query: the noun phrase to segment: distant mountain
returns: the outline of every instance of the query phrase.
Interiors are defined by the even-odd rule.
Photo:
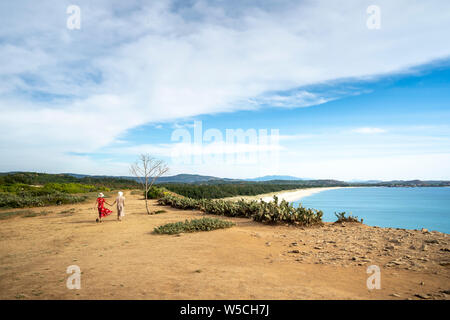
[[[254,178],[252,179],[244,179],[247,181],[262,181],[281,180],[290,180],[288,181],[297,180],[312,180],[310,179],[300,178],[292,176],[284,175],[266,175],[266,176]]]
[[[212,176],[206,176],[194,174],[177,174],[179,175],[168,176],[164,176],[157,179],[156,183],[198,183],[205,182],[222,181],[226,182],[231,181],[241,181],[239,180],[225,178],[221,178]],[[110,177],[138,181],[137,177],[129,176],[93,176],[80,174],[66,173],[64,174],[79,178],[89,177],[94,178],[101,178]]]
[[[211,176],[206,176],[194,174],[178,174],[178,175],[162,177],[158,178],[157,183],[198,183],[202,182],[223,181],[234,181],[235,179],[222,178]],[[238,181],[240,180],[235,180]]]

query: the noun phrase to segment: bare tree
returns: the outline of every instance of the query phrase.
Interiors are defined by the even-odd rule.
[[[136,162],[130,166],[130,171],[138,180],[142,185],[144,189],[145,193],[145,202],[147,213],[151,214],[148,207],[148,193],[150,189],[158,178],[170,170],[165,162],[152,157],[148,154],[141,154]]]

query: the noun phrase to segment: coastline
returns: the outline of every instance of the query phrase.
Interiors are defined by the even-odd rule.
[[[310,188],[306,188],[287,190],[280,191],[276,192],[261,194],[253,196],[237,196],[233,197],[223,198],[225,200],[238,200],[242,199],[247,200],[261,200],[265,202],[269,202],[272,201],[274,196],[278,197],[279,201],[283,200],[283,199],[289,202],[296,201],[308,196],[321,192],[329,190],[345,188],[358,188],[356,187],[312,187]]]
[[[316,187],[318,188],[313,188],[299,189],[294,191],[286,192],[282,192],[275,195],[279,198],[279,201],[284,200],[290,202],[297,201],[305,197],[318,193],[329,190],[339,189],[346,188],[356,188],[354,187]],[[269,202],[273,200],[273,196],[269,197],[270,196],[267,196],[260,199],[265,202]]]

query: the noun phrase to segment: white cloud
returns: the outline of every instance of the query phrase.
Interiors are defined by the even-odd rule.
[[[388,131],[386,130],[381,128],[371,127],[360,127],[362,128],[357,128],[352,130],[352,132],[356,133],[365,134],[376,134],[385,133]]]
[[[301,91],[293,93],[284,95],[276,94],[268,94],[252,99],[251,98],[248,102],[257,106],[263,105],[264,106],[290,108],[307,107],[311,106],[318,105],[331,101],[336,98],[327,98],[320,96],[317,94],[306,91]]]
[[[104,154],[136,155],[142,153],[147,153],[162,157],[170,157],[175,158],[189,156],[203,156],[214,155],[237,154],[241,154],[265,152],[277,152],[282,150],[285,148],[277,143],[229,143],[222,141],[218,142],[206,143],[205,144],[187,143],[158,144],[154,145],[148,144],[137,145],[130,147],[109,148],[103,151]]]
[[[204,114],[257,108],[253,102],[264,96],[267,103],[282,106],[306,106],[326,102],[325,98],[308,91],[286,98],[279,95],[265,96],[266,92],[275,92],[342,78],[364,78],[400,71],[450,55],[450,42],[444,40],[450,27],[450,3],[446,1],[377,1],[382,11],[382,30],[368,30],[366,26],[366,3],[356,0],[337,3],[323,0],[314,2],[290,1],[267,3],[256,7],[239,3],[198,1],[189,7],[180,2],[174,5],[171,1],[146,2],[142,1],[78,1],[82,15],[81,30],[66,30],[66,8],[71,1],[43,1],[31,7],[27,1],[3,2],[0,6],[1,31],[0,54],[4,63],[0,68],[0,148],[3,152],[0,170],[6,170],[45,167],[45,163],[36,164],[34,154],[45,154],[58,167],[70,169],[79,166],[80,158],[64,156],[69,152],[94,152],[116,140],[125,131],[145,123],[167,121]],[[43,94],[54,98],[49,100],[32,98],[37,94]],[[15,160],[25,153],[29,155],[28,159]],[[92,163],[85,163],[86,169],[93,168]]]

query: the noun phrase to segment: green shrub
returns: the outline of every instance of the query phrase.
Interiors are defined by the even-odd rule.
[[[162,198],[158,199],[158,203],[162,205],[167,205],[172,207],[175,208],[186,210],[195,209],[200,209],[200,204],[201,200],[198,200],[184,197],[176,196],[168,194],[165,194]]]
[[[246,201],[242,199],[238,201],[202,199],[198,200],[179,196],[169,195],[167,194],[158,200],[158,203],[162,205],[168,205],[175,208],[187,210],[191,209],[200,210],[208,214],[220,215],[224,216],[253,218],[255,221],[267,223],[277,223],[279,222],[306,226],[322,224],[323,211],[301,207],[295,208],[285,200],[278,203],[278,198],[274,196],[274,201],[269,203],[254,201]]]
[[[228,228],[235,224],[231,222],[215,218],[200,218],[202,219],[186,220],[183,222],[179,222],[166,224],[155,228],[153,233],[160,234],[175,234],[192,232],[205,231],[209,231],[217,229]]]
[[[291,203],[283,200],[278,204],[278,198],[274,195],[274,200],[268,203],[264,202],[260,202],[260,208],[257,214],[252,217],[256,221],[272,223],[280,222],[289,223],[308,226],[322,223],[323,212],[319,210],[306,208],[299,206],[298,208],[294,208]]]
[[[347,216],[346,217],[346,212],[342,212],[338,213],[335,212],[335,217],[336,215],[337,219],[335,223],[348,222],[356,222],[360,223],[363,221],[359,221],[357,216],[352,216],[351,213]]]
[[[165,193],[165,192],[169,191],[167,189],[160,187],[158,187],[152,186],[149,190],[147,195],[148,199],[158,199],[163,197]]]
[[[0,193],[0,207],[7,208],[39,207],[49,205],[53,205],[70,204],[82,202],[88,198],[85,195],[81,196],[72,195],[58,192],[54,192],[50,194],[38,195],[37,196],[31,193],[22,192],[17,194],[9,193]]]
[[[111,177],[97,176],[76,177],[68,174],[50,174],[30,172],[15,172],[17,173],[0,174],[0,185],[10,185],[18,183],[29,185],[44,185],[50,183],[71,183],[89,185],[94,185],[98,187],[105,187],[115,189],[134,189],[140,186],[134,179],[128,179]]]
[[[16,193],[29,191],[37,188],[26,184],[20,183],[14,183],[16,184],[0,185],[0,190],[1,192]]]
[[[42,189],[51,192],[55,191],[63,193],[68,193],[73,194],[80,193],[84,193],[100,191],[110,191],[110,189],[105,187],[97,187],[93,185],[88,185],[77,183],[47,183]]]

